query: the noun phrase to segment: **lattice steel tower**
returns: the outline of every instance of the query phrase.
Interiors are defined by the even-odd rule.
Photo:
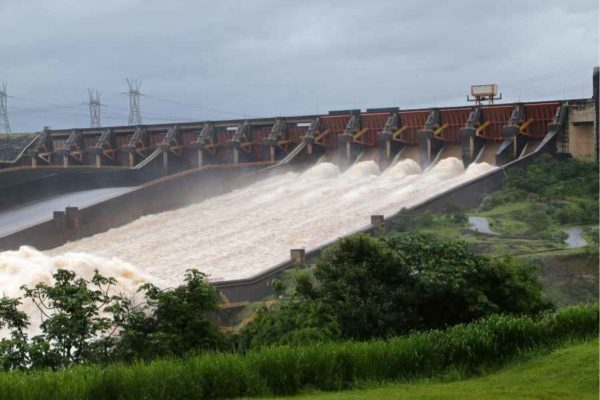
[[[10,123],[8,118],[7,99],[8,99],[7,86],[5,82],[2,82],[0,89],[0,133],[11,133]]]
[[[90,112],[90,128],[96,128],[101,127],[101,108],[103,105],[100,101],[100,93],[96,90],[92,89],[88,89],[89,99],[88,103]]]
[[[140,109],[140,92],[141,82],[133,80],[127,79],[126,78],[129,88],[128,94],[129,98],[130,110],[129,116],[128,125],[142,125],[142,119]]]

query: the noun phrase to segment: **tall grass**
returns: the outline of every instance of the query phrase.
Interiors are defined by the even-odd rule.
[[[249,396],[293,394],[307,388],[330,390],[347,388],[360,381],[385,381],[416,377],[429,377],[451,369],[471,373],[487,367],[499,365],[517,354],[537,347],[554,345],[565,341],[582,339],[598,334],[598,305],[571,307],[537,317],[494,316],[470,324],[456,326],[443,331],[422,332],[385,341],[329,343],[300,347],[274,347],[250,352],[244,355],[211,353],[180,360],[160,360],[149,363],[117,364],[106,366],[83,366],[57,372],[46,371],[16,372],[0,374],[0,398],[17,400],[120,399],[205,399]]]

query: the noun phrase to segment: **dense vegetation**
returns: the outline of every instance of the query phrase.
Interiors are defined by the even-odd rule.
[[[465,375],[498,366],[524,351],[591,337],[598,334],[598,306],[580,306],[542,314],[537,317],[491,316],[470,324],[456,326],[443,331],[418,332],[405,337],[365,342],[321,343],[297,347],[271,347],[238,354],[211,353],[179,360],[163,360],[130,365],[114,364],[106,366],[80,366],[60,371],[15,372],[0,374],[0,397],[14,400],[93,399],[191,399],[226,398],[247,396],[295,394],[304,389],[337,390],[351,387],[357,383],[368,381],[382,382],[403,379],[432,377],[450,371]]]
[[[506,254],[512,255],[519,263],[536,266],[544,294],[557,306],[597,301],[598,295],[598,227],[597,223],[598,181],[598,162],[585,162],[572,159],[559,161],[546,157],[542,157],[526,169],[511,172],[501,189],[486,196],[481,207],[462,211],[449,204],[445,213],[435,215],[426,211],[403,210],[393,222],[393,233],[408,234],[419,233],[444,241],[459,237],[466,242],[474,252],[492,257],[501,257]],[[587,244],[580,248],[569,248],[565,242],[567,230],[571,230],[578,225]],[[466,216],[486,219],[493,234],[483,234],[475,231]]]
[[[464,242],[439,242],[420,236],[400,236],[383,239],[357,235],[342,240],[326,252],[315,268],[314,278],[299,276],[290,296],[269,309],[264,307],[238,337],[223,335],[208,318],[207,313],[216,310],[219,299],[218,293],[199,272],[190,269],[182,286],[164,291],[148,283],[139,288],[144,298],[138,305],[114,292],[116,281],[96,273],[90,281],[75,276],[73,272],[59,269],[54,275],[54,285],[39,283],[34,288],[23,287],[25,300],[33,301],[43,316],[39,335],[28,338],[28,316],[18,309],[22,299],[0,298],[0,327],[11,334],[0,340],[0,367],[5,370],[49,368],[56,369],[79,364],[142,360],[183,355],[206,350],[243,350],[273,344],[297,344],[320,341],[388,338],[417,330],[438,329],[499,313],[534,314],[551,307],[543,298],[532,269],[519,266],[509,258],[492,259],[472,253]]]
[[[501,370],[479,377],[460,379],[460,375],[452,373],[439,379],[424,379],[416,381],[381,385],[365,385],[365,387],[341,392],[331,393],[322,392],[292,397],[296,400],[431,400],[483,400],[516,399],[526,400],[557,399],[598,400],[598,339],[560,347],[549,354],[545,351],[529,353],[522,359],[512,361]]]
[[[598,162],[587,162],[574,159],[559,161],[549,156],[544,156],[528,167],[511,175],[501,189],[486,197],[482,205],[482,210],[487,210],[497,206],[525,200],[529,200],[532,205],[530,209],[522,211],[519,216],[525,222],[532,224],[534,229],[544,229],[553,218],[561,223],[578,224],[586,225],[591,224],[597,224],[599,219],[598,206],[599,183],[598,174]]]
[[[365,235],[357,235],[341,240],[323,255],[315,267],[314,278],[304,275],[297,277],[291,296],[268,309],[264,308],[257,315],[254,321],[243,330],[242,337],[248,347],[276,344],[300,343],[310,341],[347,339],[362,340],[391,337],[415,330],[436,329],[470,321],[496,313],[534,314],[551,306],[543,298],[532,267],[518,265],[509,257],[492,259],[472,253],[465,242],[456,241],[442,242],[419,235],[395,236],[387,238],[376,238]]]
[[[402,210],[393,221],[393,231],[401,233],[417,232],[444,239],[460,237],[469,243],[474,251],[494,255],[510,254],[515,256],[552,251],[565,250],[566,229],[579,225],[583,233],[583,238],[591,245],[585,251],[594,251],[598,242],[598,163],[573,159],[558,161],[548,156],[542,156],[529,167],[511,172],[500,189],[487,195],[478,209],[464,211],[449,203],[444,215],[434,215],[426,211]],[[490,228],[494,235],[475,235],[466,216],[482,217],[488,220]]]
[[[29,339],[27,332],[29,324],[27,315],[18,309],[22,299],[0,298],[0,327],[9,331],[9,337],[0,339],[0,367],[5,370],[45,368],[57,369],[83,363],[103,363],[111,361],[130,361],[134,359],[147,359],[165,356],[181,356],[192,351],[220,348],[225,341],[217,329],[206,317],[206,312],[216,310],[218,294],[214,287],[206,282],[203,274],[193,270],[187,273],[184,284],[174,289],[160,290],[149,283],[139,287],[146,300],[140,304],[135,304],[129,299],[117,294],[111,294],[117,281],[96,273],[90,281],[75,276],[73,272],[60,269],[53,275],[55,282],[52,286],[41,282],[32,288],[24,286],[24,298],[33,301],[44,318],[40,327],[42,333]]]

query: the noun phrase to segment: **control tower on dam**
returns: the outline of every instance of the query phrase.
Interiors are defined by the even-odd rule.
[[[486,193],[498,187],[502,180],[544,153],[590,159],[598,158],[597,90],[593,98],[501,104],[476,103],[468,106],[405,110],[394,107],[373,109],[333,111],[320,115],[64,130],[45,130],[37,134],[0,137],[0,154],[4,159],[0,179],[5,195],[0,202],[0,221],[5,221],[0,233],[0,257],[11,257],[43,275],[58,265],[75,269],[110,271],[167,286],[179,283],[186,269],[197,268],[203,272],[233,301],[260,297],[268,291],[267,281],[294,262],[303,263],[337,238],[359,231],[375,233],[385,230],[386,220],[403,208],[429,208],[435,212],[450,202],[467,208],[477,204]]]

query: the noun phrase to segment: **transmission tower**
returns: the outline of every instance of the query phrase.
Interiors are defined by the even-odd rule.
[[[130,106],[129,108],[130,112],[129,114],[128,125],[142,125],[142,119],[140,109],[140,98],[141,94],[140,92],[141,82],[133,80],[126,79],[129,89],[128,93]]]
[[[92,89],[88,89],[89,99],[88,103],[90,112],[90,128],[97,128],[101,127],[101,109],[104,105],[100,101],[100,93],[96,90]]]
[[[5,82],[2,82],[2,85],[0,87],[0,133],[11,133],[10,123],[8,118],[7,99],[8,99],[7,86]]]

